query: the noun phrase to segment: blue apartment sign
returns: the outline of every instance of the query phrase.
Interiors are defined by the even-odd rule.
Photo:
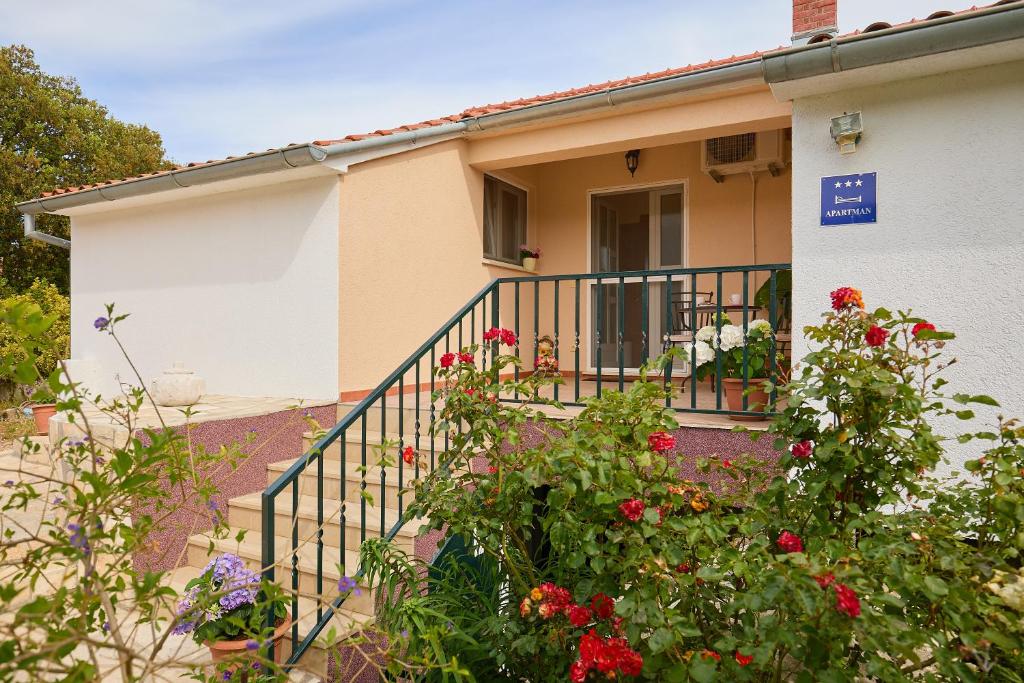
[[[876,179],[876,172],[826,177],[821,177],[821,226],[829,226],[868,223],[877,222]]]

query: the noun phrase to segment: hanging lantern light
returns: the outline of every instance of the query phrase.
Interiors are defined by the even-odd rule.
[[[639,164],[640,150],[634,149],[626,152],[625,156],[626,166],[632,177],[638,168]]]

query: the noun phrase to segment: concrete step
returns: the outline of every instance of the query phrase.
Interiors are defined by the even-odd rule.
[[[368,430],[380,431],[383,422],[388,431],[398,432],[399,418],[401,416],[403,431],[412,432],[418,415],[420,423],[420,433],[427,433],[431,420],[430,401],[426,391],[420,395],[420,404],[418,414],[416,408],[416,397],[412,394],[406,394],[403,399],[403,408],[398,410],[398,396],[388,396],[386,404],[382,412],[379,402],[367,412],[367,426]],[[358,401],[338,403],[338,421],[342,419],[358,406]],[[439,401],[434,403],[434,420],[440,419],[443,402]],[[361,424],[361,420],[357,420],[355,424],[358,428]]]
[[[232,498],[228,506],[228,518],[230,526],[249,530],[248,536],[258,536],[262,528],[262,505],[261,494],[255,493]],[[314,548],[318,526],[317,499],[313,496],[300,496],[296,517],[299,541],[308,540]],[[333,549],[339,548],[341,541],[340,504],[336,501],[325,500],[323,511],[323,543]],[[397,510],[384,508],[384,529],[381,528],[381,508],[366,505],[365,537],[370,538],[388,533],[399,520]],[[361,541],[362,512],[360,503],[348,503],[345,509],[345,546],[347,550],[358,552]],[[275,501],[275,534],[289,538],[292,527],[292,497],[287,494],[280,494]],[[419,520],[410,520],[398,530],[394,541],[401,549],[411,552],[414,540],[424,523]]]
[[[346,463],[345,471],[343,480],[339,461],[326,461],[323,470],[323,495],[326,501],[340,501],[344,489],[344,499],[351,503],[357,503],[362,499],[360,492],[363,475],[354,464]],[[385,496],[383,500],[386,507],[397,508],[399,491],[404,490],[402,498],[407,503],[413,496],[411,490],[415,468],[403,464],[401,471],[396,467],[384,468],[385,482]],[[318,489],[318,464],[312,464],[299,475],[299,494],[305,496],[316,496]],[[365,475],[366,490],[378,505],[381,501],[380,467],[368,468]],[[277,480],[295,461],[279,461],[268,465],[267,472],[268,485]],[[402,485],[401,490],[399,486],[400,475]]]
[[[368,430],[366,435],[365,454],[367,467],[376,467],[380,464],[382,454],[386,453],[392,467],[397,465],[401,449],[407,446],[417,447],[417,441],[414,433],[408,432],[402,435],[389,432],[383,435],[379,432]],[[340,461],[343,444],[345,453],[346,462],[355,465],[361,465],[363,460],[363,437],[360,423],[356,424],[324,450],[324,461]],[[418,457],[422,463],[429,463],[431,459],[431,449],[432,445],[435,462],[446,449],[448,442],[443,435],[431,437],[421,433],[418,443]],[[306,453],[314,446],[318,439],[312,432],[306,432],[303,436],[303,448]],[[382,445],[385,441],[390,444],[386,449]]]

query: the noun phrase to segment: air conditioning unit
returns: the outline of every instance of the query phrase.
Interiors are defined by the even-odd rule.
[[[746,133],[707,139],[703,141],[701,158],[702,170],[718,182],[723,182],[725,176],[735,174],[746,174],[752,172],[768,171],[776,176],[784,166],[783,131],[775,130],[755,133]]]

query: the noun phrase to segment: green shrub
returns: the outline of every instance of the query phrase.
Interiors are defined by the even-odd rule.
[[[10,310],[19,305],[25,305],[38,311],[48,319],[52,319],[52,323],[47,331],[47,342],[44,346],[21,330],[10,324],[0,324],[0,356],[14,363],[22,362],[32,355],[38,375],[34,380],[17,382],[11,378],[0,379],[0,400],[17,400],[19,396],[26,397],[30,395],[32,386],[42,379],[46,378],[56,370],[60,361],[70,356],[70,302],[68,297],[60,293],[57,287],[37,278],[25,292],[18,294],[10,294],[0,300],[0,310]]]

